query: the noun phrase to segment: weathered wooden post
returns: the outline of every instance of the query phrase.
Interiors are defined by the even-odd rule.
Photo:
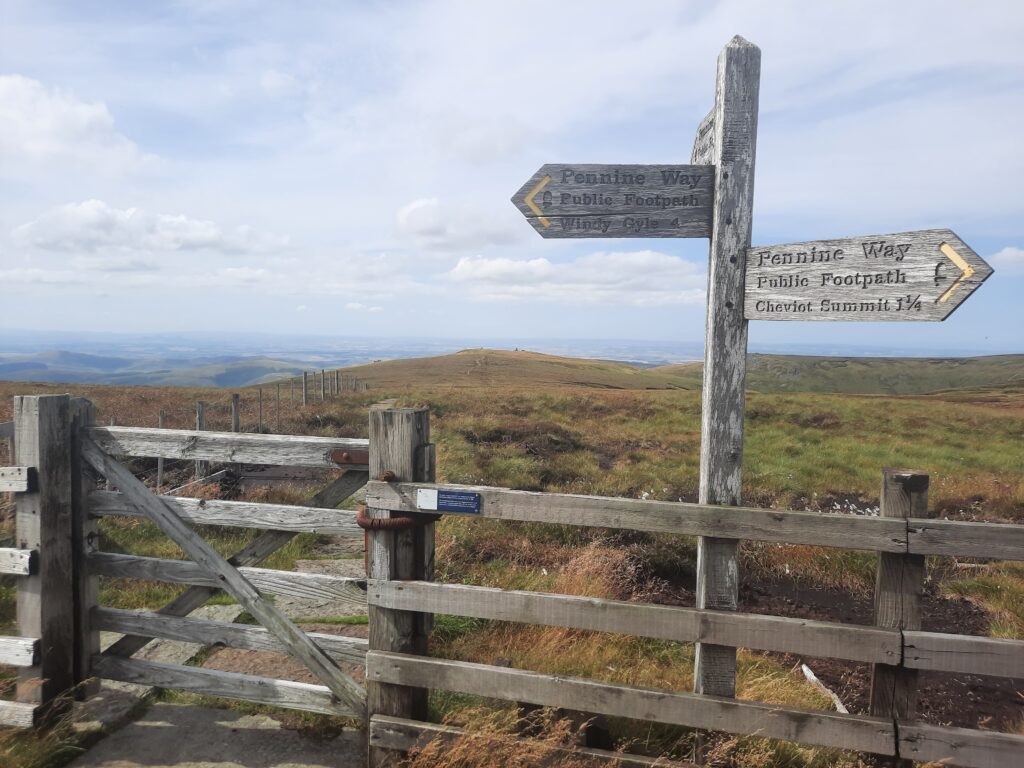
[[[62,714],[70,703],[69,693],[75,684],[75,613],[73,579],[71,420],[70,398],[66,395],[14,397],[15,464],[35,468],[35,490],[16,495],[16,536],[19,548],[37,551],[37,566],[34,574],[18,580],[17,613],[20,636],[40,639],[39,664],[20,669],[16,692],[17,701],[39,706],[38,717],[44,722]]]
[[[752,214],[760,71],[760,49],[737,35],[719,55],[713,125],[714,144],[710,152],[715,175],[715,191],[709,261],[705,353],[703,376],[699,502],[705,504],[740,505],[748,322],[744,317],[744,275],[746,250],[751,244]],[[701,609],[732,610],[737,609],[739,581],[736,540],[701,537],[698,544],[697,607]],[[694,682],[695,692],[730,697],[735,695],[736,649],[700,643],[696,651]]]
[[[324,402],[326,398],[326,379],[325,370],[321,368],[320,390],[321,402]]]
[[[109,425],[112,427],[116,426],[117,424],[116,416],[111,415],[109,419]],[[109,491],[111,488],[111,484],[108,478],[104,484],[104,489]]]
[[[902,630],[919,630],[921,626],[921,599],[924,587],[925,559],[923,555],[891,553],[879,553],[874,600],[874,619],[877,626]],[[913,721],[916,710],[918,671],[901,666],[875,664],[873,668],[869,714],[894,720]],[[883,472],[880,513],[883,518],[927,518],[929,475],[920,471],[886,468]],[[909,766],[913,761],[900,759],[899,764]]]
[[[240,393],[233,393],[231,397],[231,431],[235,433],[240,432]]]
[[[70,434],[72,575],[74,586],[74,609],[73,614],[75,645],[74,671],[75,697],[81,701],[99,692],[99,680],[92,677],[92,657],[100,652],[100,636],[98,630],[93,630],[90,623],[91,610],[99,605],[99,590],[98,577],[89,573],[87,562],[88,555],[99,550],[99,533],[97,521],[88,514],[88,496],[93,487],[92,476],[87,473],[81,450],[83,432],[95,424],[95,408],[90,401],[74,397],[70,402]],[[162,472],[162,464],[158,464],[158,490]],[[159,423],[162,428],[164,411],[159,411]]]
[[[378,405],[371,408],[369,416],[369,469],[371,478],[378,478],[390,471],[396,481],[432,481],[434,476],[434,455],[429,444],[429,411],[424,408],[396,408]],[[434,557],[434,523],[419,526],[392,530],[373,530],[369,532],[368,555],[369,577],[373,579],[427,580],[432,578]],[[426,655],[430,617],[421,613],[386,609],[370,605],[369,610],[369,649]],[[382,715],[425,720],[427,715],[427,689],[377,683],[367,680],[367,716]],[[390,751],[371,746],[369,750],[369,765],[373,768],[387,764]],[[371,508],[366,512],[370,518],[385,518],[393,516],[389,511]]]
[[[335,369],[334,374],[334,392],[337,396],[341,391],[341,379],[340,370]]]
[[[308,394],[309,390],[308,381],[308,372],[304,371],[302,375],[302,405],[306,406],[308,402]]]
[[[164,457],[157,457],[157,466],[156,487],[158,493],[163,486],[164,461]],[[165,420],[165,412],[163,408],[158,411],[158,428],[163,429]]]
[[[289,383],[289,398],[290,402],[294,402],[294,388],[295,380],[290,378]]]
[[[205,429],[205,403],[202,401],[196,401],[196,430],[201,431]],[[201,479],[205,477],[208,465],[206,461],[202,460],[195,460],[195,479]]]

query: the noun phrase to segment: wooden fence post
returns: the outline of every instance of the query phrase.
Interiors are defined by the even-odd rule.
[[[17,599],[18,624],[20,636],[40,638],[39,665],[20,669],[16,693],[17,701],[39,705],[38,717],[44,722],[62,714],[70,704],[69,694],[75,683],[75,632],[73,576],[71,428],[70,398],[66,395],[14,397],[15,464],[36,468],[36,490],[16,495],[16,537],[19,547],[37,551],[37,568],[35,574],[19,579]]]
[[[424,408],[395,408],[378,405],[371,408],[369,416],[370,476],[375,478],[390,470],[398,481],[427,481],[434,477],[433,452],[429,447],[429,411]],[[403,529],[370,531],[368,548],[369,577],[375,579],[425,580],[433,573],[434,524]],[[426,614],[380,608],[370,605],[369,610],[369,649],[426,655],[430,620]],[[367,680],[367,718],[376,714],[422,720],[427,716],[427,689],[378,683]],[[385,766],[393,756],[386,750],[370,746],[369,751],[369,767]],[[370,508],[369,517],[390,517],[389,511]]]
[[[308,372],[304,371],[302,375],[302,405],[306,406],[308,402]]]
[[[205,429],[205,403],[202,401],[197,401],[196,406],[196,430],[201,431]],[[206,476],[208,463],[203,460],[195,460],[195,479],[201,479]]]
[[[736,36],[719,55],[714,116],[715,149],[711,164],[715,166],[715,195],[709,261],[705,356],[703,375],[699,501],[704,504],[738,505],[741,499],[747,322],[744,318],[744,281],[745,253],[751,242],[754,167],[758,113],[760,49]],[[696,605],[699,609],[737,610],[739,585],[736,539],[699,537]],[[695,656],[694,689],[698,693],[731,697],[735,696],[736,648],[698,643]]]
[[[111,415],[109,421],[109,425],[113,427],[117,425],[116,416]],[[111,484],[109,480],[106,480],[104,484],[105,490],[111,490]]]
[[[263,389],[261,385],[258,389],[258,433],[263,434]]]
[[[75,657],[74,662],[75,698],[83,700],[99,692],[99,680],[92,676],[92,657],[100,652],[100,634],[91,628],[90,619],[91,611],[99,605],[99,590],[98,577],[90,574],[86,563],[89,555],[99,550],[99,534],[97,521],[88,514],[87,499],[93,487],[92,477],[86,471],[81,449],[83,431],[95,424],[95,408],[89,400],[74,397],[70,402],[70,419],[71,515],[73,555]],[[159,411],[159,423],[162,428],[164,411]],[[162,465],[158,465],[158,484],[162,473]]]
[[[341,392],[341,382],[340,371],[337,369],[335,369],[334,374],[334,390],[336,396]]]
[[[240,432],[240,395],[237,393],[233,393],[231,397],[231,431],[235,433]]]
[[[326,390],[326,381],[325,370],[321,368],[320,392],[321,398],[321,402],[324,402],[326,398],[325,396]]]
[[[891,553],[879,553],[876,577],[874,616],[876,626],[904,630],[919,630],[921,626],[921,598],[924,586],[925,560],[923,555]],[[913,720],[916,711],[918,671],[901,666],[874,664],[870,702],[870,714],[898,721]],[[919,471],[887,468],[883,470],[880,515],[887,518],[927,518],[929,475]],[[909,766],[913,761],[899,759],[898,764]]]
[[[164,462],[164,457],[157,457],[157,466],[156,487],[158,494],[163,484]],[[164,409],[160,409],[158,413],[158,428],[163,429],[165,420],[165,413]]]

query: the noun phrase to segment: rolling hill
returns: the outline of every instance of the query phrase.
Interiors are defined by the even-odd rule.
[[[637,390],[656,389],[701,389],[702,363],[691,363],[654,367],[642,367],[621,362],[561,357],[526,351],[471,349],[448,355],[385,361],[343,369],[344,374],[358,377],[376,389],[436,387],[467,388],[503,386],[530,388],[555,386]],[[806,391],[857,394],[913,395],[964,388],[1024,386],[1024,354],[961,358],[849,358],[751,354],[748,361],[748,389],[765,393]]]

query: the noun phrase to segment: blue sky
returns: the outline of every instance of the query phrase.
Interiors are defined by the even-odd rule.
[[[1019,182],[1024,176],[1024,7],[1017,2],[531,2],[424,2],[252,3],[235,0],[165,3],[47,3],[0,0],[0,279],[4,287],[4,324],[51,330],[319,332],[368,336],[615,338],[693,341],[703,337],[706,240],[541,240],[508,200],[537,167],[547,162],[686,163],[694,130],[712,104],[716,53],[736,33],[762,48],[762,85],[754,223],[755,245],[949,226],[996,268],[996,274],[945,323],[751,323],[751,344],[884,344],[926,350],[1024,351],[1024,220]]]

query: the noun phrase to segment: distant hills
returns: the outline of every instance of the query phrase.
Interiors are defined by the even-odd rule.
[[[701,389],[702,367],[701,362],[649,367],[620,362],[563,357],[523,351],[471,349],[449,355],[386,361],[343,369],[376,389],[394,390],[406,387],[464,387],[511,386],[527,388],[556,386],[638,390],[661,389]],[[960,358],[852,358],[751,354],[748,359],[748,389],[766,393],[802,391],[894,395],[931,393],[950,389],[1024,385],[1024,354]]]
[[[462,388],[503,387],[531,388],[570,387],[636,390],[701,389],[702,366],[700,362],[654,366],[618,361],[568,357],[532,352],[480,348],[429,357],[407,357],[342,368],[342,372],[366,382],[371,388],[384,391],[442,387]],[[748,357],[747,389],[767,393],[792,392],[826,392],[871,395],[917,395],[955,389],[1024,386],[1024,354],[953,358],[839,357],[753,354]],[[0,380],[96,384],[219,387],[242,388],[297,376],[314,367],[301,362],[242,355],[190,357],[127,357],[54,350],[32,354],[10,354],[0,357]]]
[[[216,387],[242,387],[298,375],[309,368],[297,363],[249,356],[169,357],[114,357],[58,350],[51,350],[34,354],[8,355],[0,358],[0,379],[18,381],[43,381],[60,383]]]

